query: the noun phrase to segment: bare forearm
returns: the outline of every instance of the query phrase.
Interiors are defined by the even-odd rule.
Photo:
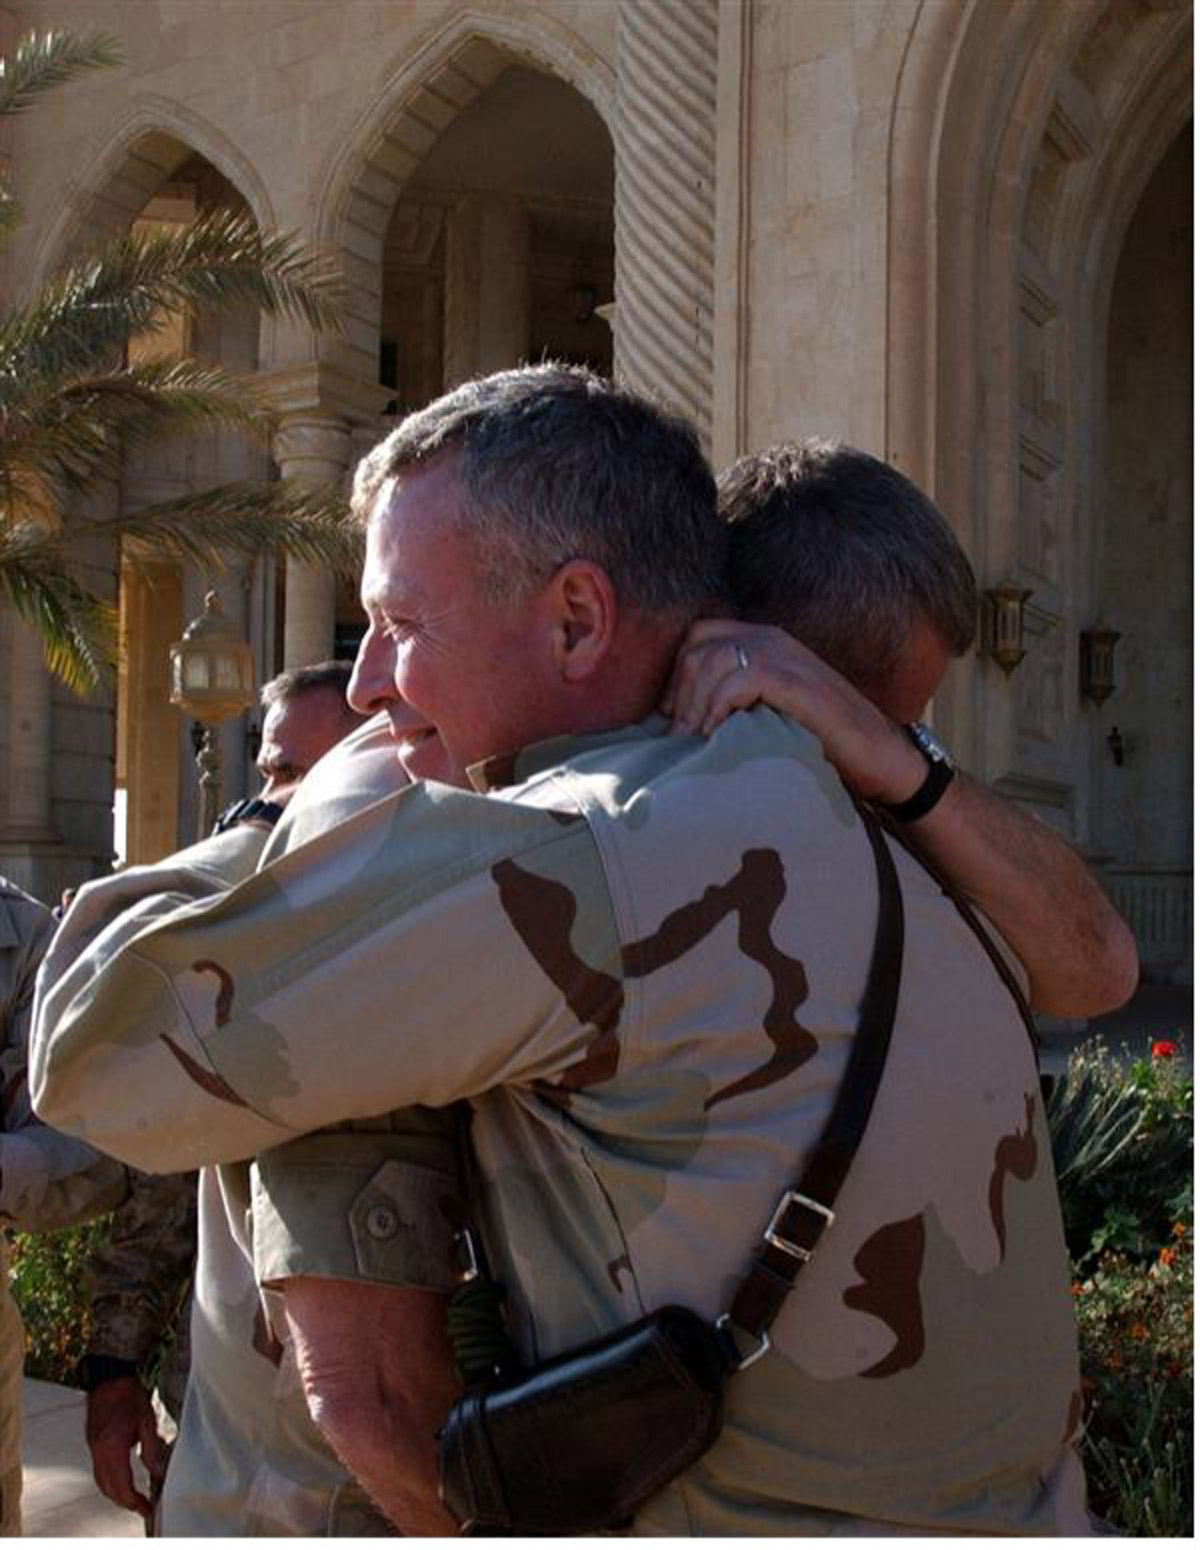
[[[928,816],[905,827],[915,849],[934,865],[996,926],[1025,966],[1029,981],[1032,1009],[1054,1016],[1092,1017],[1124,1003],[1137,985],[1138,961],[1133,935],[1090,871],[1065,840],[1040,821],[960,770],[940,802]]]
[[[300,1276],[284,1283],[287,1317],[311,1415],[330,1446],[387,1517],[407,1536],[440,1536],[457,1533],[457,1525],[438,1500],[435,1433],[445,1419],[458,1387],[446,1334],[445,1299],[436,1293]]]

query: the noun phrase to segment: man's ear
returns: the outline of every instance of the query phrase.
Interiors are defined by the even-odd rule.
[[[562,566],[550,584],[550,598],[552,606],[553,650],[555,663],[565,682],[577,682],[587,679],[597,670],[610,651],[617,622],[617,603],[613,583],[602,568],[589,561],[573,560]]]

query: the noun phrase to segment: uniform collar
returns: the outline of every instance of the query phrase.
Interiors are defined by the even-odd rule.
[[[514,753],[492,756],[468,767],[466,773],[472,789],[483,794],[522,784],[537,775],[599,748],[632,742],[663,735],[668,727],[667,719],[657,713],[639,723],[587,734],[565,735],[537,742]]]

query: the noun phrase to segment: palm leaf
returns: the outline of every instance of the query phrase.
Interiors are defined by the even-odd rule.
[[[265,442],[273,426],[273,416],[253,402],[251,383],[219,367],[186,361],[141,363],[109,374],[64,380],[50,375],[28,385],[19,402],[0,406],[0,467],[15,471],[27,467],[43,482],[66,489],[87,487],[97,479],[117,477],[124,452],[141,445],[160,442],[176,435],[212,429],[231,429]],[[20,506],[9,506],[20,515]]]
[[[130,336],[152,335],[160,329],[165,315],[188,308],[215,307],[226,310],[249,305],[274,316],[298,319],[317,329],[335,329],[340,319],[342,288],[338,274],[328,261],[288,233],[263,235],[250,215],[217,210],[185,228],[125,233],[49,282],[27,311],[9,316],[0,326],[0,398],[13,395],[23,380],[55,372],[74,374],[109,369]]]
[[[233,557],[242,558],[278,549],[306,564],[324,566],[353,579],[359,572],[362,559],[362,531],[350,516],[347,502],[340,486],[310,487],[288,479],[267,483],[239,481],[155,503],[109,521],[73,522],[68,534],[71,544],[96,536],[120,536],[130,559],[136,564],[141,558],[186,560],[205,568],[225,568]]]
[[[0,584],[17,612],[33,627],[42,640],[47,668],[78,694],[85,694],[110,675],[116,656],[118,611],[81,586],[47,547],[27,548],[22,552],[8,542],[10,534],[0,534]]]
[[[33,32],[23,38],[11,58],[0,58],[0,117],[25,111],[44,92],[61,85],[90,70],[115,67],[123,62],[124,56],[119,40],[100,30],[78,35],[60,30],[41,33]]]

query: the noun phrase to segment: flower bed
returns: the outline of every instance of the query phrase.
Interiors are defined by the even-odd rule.
[[[1092,1508],[1124,1535],[1190,1536],[1193,1524],[1193,1301],[1192,1080],[1179,1056],[1178,1040],[1155,1040],[1150,1057],[1120,1063],[1093,1045],[1076,1052],[1048,1107],[1073,1266],[1085,1403],[1084,1455]]]

